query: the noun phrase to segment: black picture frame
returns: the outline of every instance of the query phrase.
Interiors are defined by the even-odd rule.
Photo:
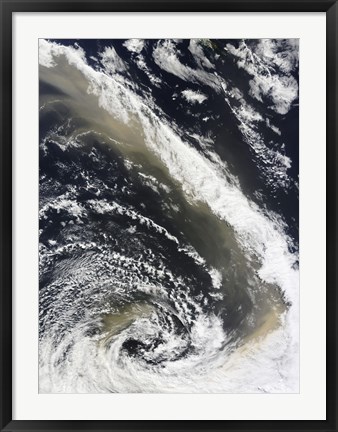
[[[336,228],[337,188],[336,168],[338,163],[336,152],[337,144],[337,57],[338,44],[337,40],[338,10],[337,1],[327,0],[211,0],[155,0],[125,1],[103,0],[99,1],[79,0],[70,1],[66,0],[53,1],[45,0],[0,0],[1,28],[1,93],[0,97],[1,111],[1,157],[1,198],[1,229],[0,233],[1,275],[0,303],[1,307],[1,368],[0,381],[1,397],[0,420],[1,431],[105,431],[147,431],[219,430],[230,431],[337,431],[337,312],[336,252],[337,236]],[[314,421],[307,420],[291,421],[224,421],[214,420],[198,421],[194,420],[184,421],[137,421],[133,420],[117,421],[54,421],[12,420],[12,247],[12,49],[12,14],[16,12],[107,12],[139,12],[326,12],[326,52],[327,60],[326,81],[327,115],[326,127],[327,137],[326,147],[327,191],[327,236],[327,262],[326,266],[327,284],[326,288],[327,336],[326,420]]]

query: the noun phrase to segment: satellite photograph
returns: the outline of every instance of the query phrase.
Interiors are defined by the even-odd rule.
[[[292,39],[39,39],[39,393],[299,393],[299,186],[299,40]]]

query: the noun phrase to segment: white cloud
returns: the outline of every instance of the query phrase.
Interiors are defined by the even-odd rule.
[[[209,61],[204,52],[203,47],[202,47],[199,39],[191,39],[189,45],[188,50],[192,53],[194,57],[196,62],[201,69],[206,68],[210,69],[214,69],[214,65]]]
[[[139,54],[137,56],[135,61],[139,69],[143,71],[148,77],[152,84],[158,87],[159,87],[161,83],[161,79],[151,73],[146,63],[145,59],[143,55]]]
[[[196,82],[204,84],[213,88],[217,91],[219,91],[219,84],[216,76],[202,69],[194,69],[181,63],[179,58],[180,52],[172,40],[159,41],[153,52],[153,57],[156,64],[165,71],[174,75],[188,82]]]
[[[131,52],[137,53],[140,54],[144,47],[144,40],[142,39],[128,39],[123,45]]]
[[[83,50],[79,46],[75,47],[69,46],[67,50],[65,50],[65,47],[56,43],[52,43],[47,41],[43,39],[39,39],[39,64],[48,68],[56,66],[55,57],[65,54],[70,65],[76,65],[79,60],[85,61],[85,54]]]
[[[240,117],[243,121],[253,123],[257,122],[261,122],[263,120],[262,116],[243,100],[241,100],[241,103],[237,110],[237,112]]]
[[[199,103],[200,104],[204,102],[208,98],[205,94],[198,92],[193,91],[193,90],[188,89],[181,92],[183,97],[189,102],[193,104]]]
[[[212,280],[213,287],[216,289],[220,289],[222,285],[222,275],[220,271],[215,268],[211,268],[209,272],[210,276]]]
[[[274,105],[271,107],[278,113],[284,115],[290,110],[292,103],[298,96],[298,84],[294,77],[290,76],[282,76],[274,75],[269,77],[255,76],[250,82],[250,94],[258,100],[262,101],[262,96],[266,96],[270,98]]]
[[[264,175],[271,187],[288,187],[290,183],[290,179],[288,175],[288,170],[291,166],[291,160],[283,153],[285,148],[281,147],[280,150],[275,150],[265,142],[264,137],[259,131],[258,127],[258,123],[263,124],[264,120],[261,114],[255,110],[251,105],[246,102],[241,92],[236,89],[231,89],[223,88],[226,97],[225,99],[231,110],[239,122],[239,129],[245,142],[249,145],[253,152],[256,161],[262,167],[261,171]],[[281,134],[278,128],[271,124],[269,118],[266,118],[265,125],[279,135]]]
[[[298,39],[285,39],[287,40],[279,39],[261,39],[257,45],[255,49],[255,54],[259,57],[263,59],[265,63],[279,69],[283,72],[288,74],[292,72],[298,65],[298,55],[299,43]]]
[[[267,127],[271,129],[274,132],[279,135],[281,135],[281,133],[280,129],[275,126],[272,124],[271,123],[269,118],[266,118],[266,123]]]
[[[45,40],[40,38],[39,43],[39,64],[48,68],[55,66],[55,64],[52,53],[50,48],[50,44]]]
[[[113,47],[106,47],[102,53],[100,53],[101,61],[107,72],[109,72],[113,74],[117,72],[122,72],[126,70],[126,68],[125,64],[121,58],[118,55]]]
[[[264,98],[268,98],[274,104],[270,107],[278,113],[283,115],[287,113],[290,109],[294,100],[298,98],[298,83],[291,73],[298,65],[298,41],[293,39],[288,41],[284,40],[263,39],[255,43],[250,42],[250,46],[243,40],[237,49],[232,44],[227,44],[227,51],[237,58],[237,66],[245,70],[253,77],[250,81],[250,95],[262,102]]]

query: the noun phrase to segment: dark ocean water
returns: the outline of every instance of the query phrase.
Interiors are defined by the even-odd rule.
[[[40,392],[223,392],[292,391],[297,384],[293,377],[278,381],[279,367],[273,356],[254,352],[248,359],[245,354],[248,342],[277,332],[270,349],[286,363],[296,357],[297,343],[292,335],[297,317],[291,311],[297,296],[298,226],[298,97],[290,95],[289,87],[298,83],[298,48],[294,42],[273,41],[274,55],[264,56],[259,40],[246,41],[247,52],[239,40],[170,41],[168,46],[157,40],[148,40],[134,46],[123,40],[60,40],[45,42],[40,51]],[[275,88],[281,89],[281,98],[289,98],[286,109],[279,106]],[[233,357],[243,352],[243,365],[231,366]],[[267,369],[265,376],[261,376],[262,363]],[[244,67],[237,66],[244,57]]]

